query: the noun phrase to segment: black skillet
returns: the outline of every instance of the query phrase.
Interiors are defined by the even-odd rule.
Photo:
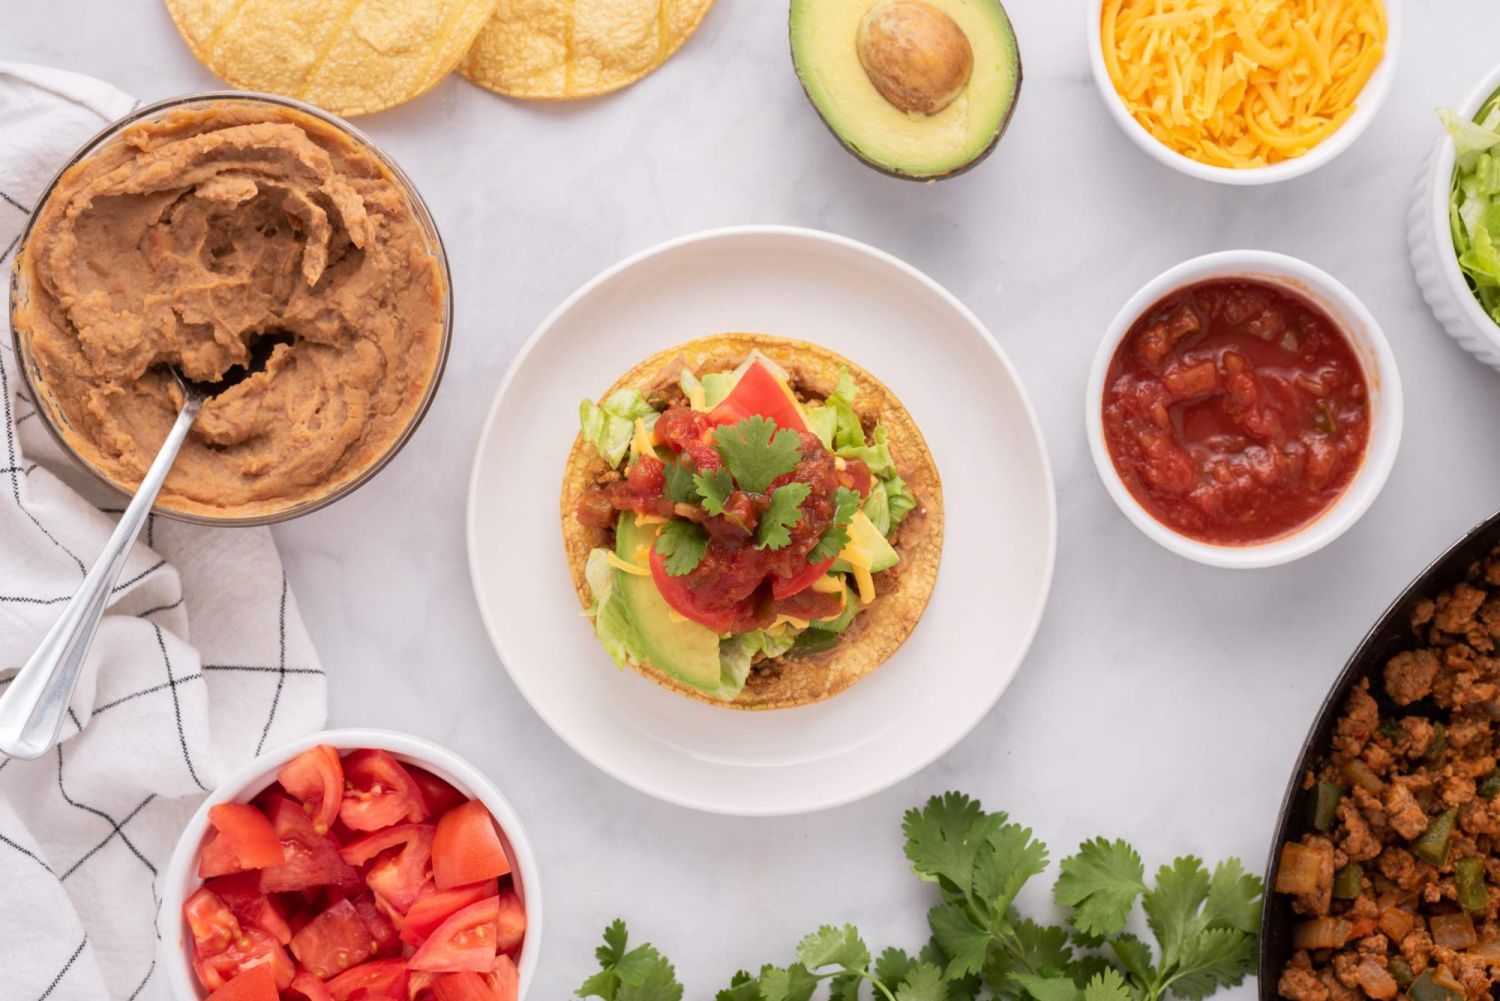
[[[1301,787],[1304,774],[1326,755],[1336,721],[1351,689],[1362,678],[1371,677],[1370,691],[1385,711],[1392,709],[1383,688],[1383,667],[1394,653],[1419,645],[1409,623],[1415,604],[1465,579],[1470,567],[1500,543],[1500,512],[1472,529],[1417,576],[1383,614],[1352,655],[1325,698],[1303,744],[1283,799],[1266,868],[1267,895],[1262,919],[1259,964],[1259,994],[1262,1001],[1276,1001],[1279,975],[1292,952],[1291,937],[1296,918],[1291,910],[1290,897],[1271,892],[1282,845],[1308,830],[1307,794]]]

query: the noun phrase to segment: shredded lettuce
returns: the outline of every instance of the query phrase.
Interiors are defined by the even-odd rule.
[[[1459,264],[1479,302],[1496,323],[1500,323],[1500,92],[1487,101],[1473,122],[1447,110],[1438,111],[1439,116],[1453,138],[1457,154],[1450,198],[1450,226]]]
[[[655,411],[638,389],[623,389],[611,394],[601,405],[585,399],[580,405],[580,424],[583,436],[612,467],[618,467],[629,449],[636,419],[655,415]]]

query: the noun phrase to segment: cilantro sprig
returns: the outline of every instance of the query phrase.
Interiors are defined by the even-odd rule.
[[[709,540],[703,529],[694,522],[686,520],[673,520],[664,525],[655,542],[655,548],[664,558],[664,564],[667,574],[674,577],[688,575],[700,564],[707,550]]]
[[[858,491],[840,486],[835,493],[835,511],[834,518],[815,547],[809,553],[807,561],[811,564],[821,563],[838,555],[850,541],[848,528],[863,499]]]
[[[715,430],[714,437],[717,448],[734,480],[742,490],[757,493],[764,493],[773,481],[794,470],[801,457],[799,435],[792,429],[777,429],[775,422],[757,415],[746,418],[734,424],[722,426]]]
[[[737,972],[715,1001],[811,1001],[815,996],[834,1001],[1025,1001],[1161,1001],[1169,995],[1183,1001],[1201,1001],[1221,988],[1240,983],[1251,970],[1256,952],[1263,883],[1232,858],[1210,869],[1190,855],[1160,868],[1149,885],[1141,858],[1125,841],[1091,840],[1062,862],[1054,892],[1057,902],[1070,909],[1066,926],[1043,925],[1019,915],[1014,901],[1025,883],[1046,870],[1049,853],[1031,831],[959,793],[949,792],[904,815],[905,852],[917,877],[934,885],[941,901],[928,913],[932,939],[915,955],[891,947],[874,956],[854,926],[824,926],[800,941],[793,964]],[[669,963],[648,945],[626,952],[625,927],[617,920],[597,953],[602,968],[579,989],[580,996],[616,1001],[680,1001],[684,992]],[[1156,947],[1124,930],[1138,904],[1144,913]]]
[[[792,482],[777,488],[770,494],[770,505],[760,517],[757,528],[756,539],[757,549],[778,550],[790,543],[790,529],[800,523],[802,516],[800,506],[810,493],[810,485],[800,482]]]
[[[711,471],[695,475],[693,479],[697,493],[701,497],[704,508],[712,515],[724,515],[727,499],[734,489],[734,483],[729,472],[721,467]]]

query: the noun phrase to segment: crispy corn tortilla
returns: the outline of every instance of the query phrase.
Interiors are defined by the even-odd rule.
[[[695,30],[714,0],[500,0],[492,16],[481,31],[458,69],[471,81],[506,96],[542,100],[560,100],[598,96],[628,86],[663,64]]]
[[[760,334],[729,333],[692,341],[657,353],[626,373],[599,398],[622,388],[647,388],[675,369],[678,359],[698,373],[733,370],[756,348],[788,371],[793,383],[821,395],[831,394],[846,369],[857,386],[856,408],[867,427],[878,424],[886,428],[897,469],[919,502],[901,526],[893,543],[901,559],[896,567],[876,575],[877,600],[857,616],[836,647],[816,657],[780,659],[780,671],[753,670],[743,692],[732,702],[719,701],[647,664],[636,667],[640,673],[668,688],[711,705],[739,709],[781,709],[827,700],[875,671],[900,647],[916,626],[931,596],[940,563],[944,521],[941,483],[931,452],[908,411],[882,383],[848,359],[815,344]],[[560,498],[565,549],[578,598],[586,609],[594,601],[584,573],[590,550],[607,544],[608,532],[579,524],[572,514],[578,497],[610,468],[580,434],[567,458]]]
[[[397,105],[427,92],[455,68],[495,8],[495,0],[332,0],[326,4],[304,0],[165,0],[169,12],[193,54],[215,74],[235,86],[292,96],[345,116],[367,114]]]

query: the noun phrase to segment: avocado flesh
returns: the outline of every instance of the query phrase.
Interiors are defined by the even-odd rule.
[[[909,115],[889,103],[874,87],[860,62],[855,42],[861,20],[879,0],[791,0],[790,31],[793,61],[808,97],[833,133],[858,157],[878,169],[907,178],[935,179],[956,174],[978,162],[992,149],[1007,125],[1020,89],[1021,64],[1013,28],[999,0],[926,0],[957,22],[969,40],[975,58],[971,77],[962,92],[946,107],[931,116]]]
[[[684,683],[708,692],[716,692],[721,686],[719,635],[701,624],[675,617],[651,577],[616,570],[616,584],[639,639],[641,651],[653,666]],[[623,511],[617,522],[616,555],[627,562],[640,563],[637,551],[654,543],[654,531],[649,527],[637,527],[633,513]]]

